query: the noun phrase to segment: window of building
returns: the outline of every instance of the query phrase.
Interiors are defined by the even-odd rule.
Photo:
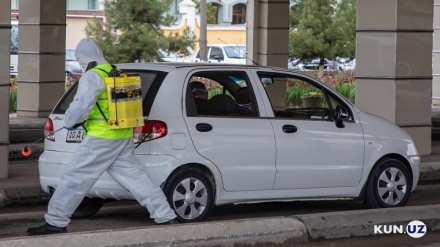
[[[233,17],[232,24],[245,24],[246,22],[246,6],[242,4],[237,4],[233,6]]]
[[[97,10],[98,8],[97,0],[67,0],[67,10]]]
[[[88,10],[97,10],[97,0],[88,0]]]

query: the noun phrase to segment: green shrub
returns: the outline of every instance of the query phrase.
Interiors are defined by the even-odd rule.
[[[289,87],[287,88],[286,97],[286,105],[291,106],[298,106],[302,105],[302,102],[301,97],[305,94],[306,94],[313,90],[312,89],[311,87],[304,87],[300,86],[302,87]]]
[[[17,106],[17,91],[10,91],[10,108],[9,112],[12,113],[16,112]]]
[[[9,102],[10,107],[9,112],[11,113],[16,112],[17,106],[17,81],[15,77],[14,77],[10,79],[10,95]]]
[[[353,84],[346,83],[344,84],[330,86],[336,91],[343,96],[349,100],[354,103],[355,93],[355,85]]]
[[[355,99],[355,70],[348,70],[346,71],[333,71],[325,72],[323,75],[319,76],[317,71],[305,71],[304,73],[317,79],[323,82],[328,85],[334,89],[339,93],[350,101],[354,103]]]

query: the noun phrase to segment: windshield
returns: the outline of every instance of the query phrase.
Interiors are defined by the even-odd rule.
[[[229,58],[244,59],[246,58],[246,46],[227,46],[229,47],[224,47],[226,54]]]

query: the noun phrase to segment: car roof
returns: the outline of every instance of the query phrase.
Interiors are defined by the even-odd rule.
[[[243,46],[247,46],[244,44],[210,44],[206,46],[209,46],[207,47],[212,46],[227,47],[232,47]]]
[[[201,62],[193,63],[171,62],[149,62],[145,63],[129,63],[115,64],[118,68],[123,69],[129,69],[152,70],[156,70],[168,72],[175,69],[182,68],[225,68],[229,69],[240,68],[240,69],[247,68],[270,68],[272,67],[253,65],[240,64],[236,64],[218,63],[220,64],[212,63],[205,63]]]

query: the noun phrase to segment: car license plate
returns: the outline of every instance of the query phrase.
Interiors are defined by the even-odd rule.
[[[84,138],[84,130],[78,129],[76,130],[70,131],[70,129],[67,133],[66,140],[67,143],[77,143],[81,142]]]

